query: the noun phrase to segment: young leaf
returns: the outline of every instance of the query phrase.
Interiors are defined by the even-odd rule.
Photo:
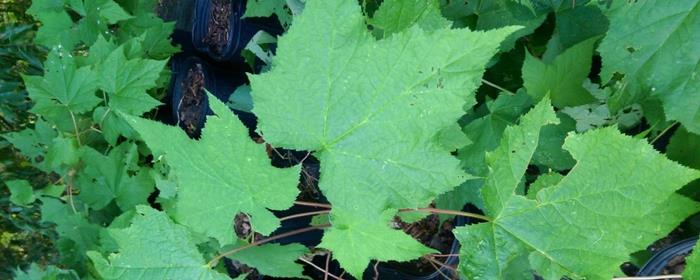
[[[298,150],[312,150],[321,163],[321,175],[319,186],[333,206],[333,228],[324,235],[323,246],[334,251],[334,255],[351,274],[359,276],[372,258],[382,260],[415,258],[428,251],[416,241],[391,236],[403,236],[388,227],[390,217],[382,214],[388,208],[412,208],[425,206],[439,194],[450,190],[467,178],[456,160],[435,141],[437,132],[455,123],[463,113],[462,106],[475,104],[472,94],[478,84],[485,65],[497,50],[499,43],[517,28],[507,28],[486,32],[441,29],[428,34],[416,26],[378,42],[368,32],[359,6],[353,1],[331,0],[307,1],[307,6],[286,35],[280,39],[275,64],[270,72],[250,77],[254,104],[253,112],[258,116],[260,130],[266,140],[273,145]],[[401,240],[403,246],[390,246],[396,240]],[[370,224],[366,217],[374,217]]]
[[[25,180],[12,180],[10,181],[6,181],[5,183],[9,189],[11,194],[10,197],[10,201],[14,204],[22,206],[26,206],[32,203],[36,200],[33,189],[29,182]]]
[[[209,99],[211,108],[216,115],[208,117],[200,141],[190,139],[180,128],[122,114],[156,155],[163,154],[171,169],[177,178],[179,187],[172,215],[176,221],[192,228],[196,232],[217,238],[222,243],[233,243],[234,237],[232,222],[235,215],[243,211],[252,217],[251,222],[255,231],[268,235],[280,225],[279,220],[268,210],[283,210],[291,207],[299,192],[296,187],[301,169],[300,165],[291,168],[279,169],[271,166],[264,145],[257,144],[249,138],[247,129],[226,106],[210,94]]]
[[[444,18],[441,14],[438,0],[388,0],[383,2],[374,15],[368,22],[382,32],[382,37],[386,37],[406,29],[414,25],[419,25],[424,31],[432,31],[449,27],[451,26],[451,22]]]
[[[559,55],[550,63],[543,62],[531,55],[527,54],[522,69],[522,76],[527,93],[536,101],[541,100],[545,95],[549,94],[553,105],[558,108],[586,104],[597,100],[582,86],[588,75],[591,67],[594,44],[599,37],[594,37],[578,44],[568,49]]]
[[[130,227],[123,229],[108,229],[109,234],[118,246],[119,252],[112,254],[106,259],[98,252],[92,251],[87,253],[100,276],[105,279],[186,279],[219,280],[230,279],[229,277],[211,269],[207,265],[192,239],[191,233],[186,228],[171,221],[166,214],[145,206],[136,206],[137,212],[133,219]]]
[[[488,114],[480,118],[474,120],[464,126],[463,131],[473,143],[464,147],[458,151],[458,157],[461,161],[463,167],[472,174],[485,176],[489,170],[485,160],[486,151],[494,150],[498,146],[504,130],[509,125],[515,124],[518,117],[525,113],[528,108],[532,106],[532,100],[524,91],[520,91],[515,95],[499,95],[494,101],[487,101],[483,107],[488,110]]]
[[[637,91],[627,91],[622,94],[639,95],[647,93],[660,98],[663,102],[663,107],[668,119],[680,121],[690,132],[700,133],[700,78],[697,77],[700,70],[700,52],[694,51],[700,48],[700,32],[696,32],[700,21],[700,0],[680,0],[669,3],[657,0],[625,2],[610,12],[610,29],[598,49],[604,59],[601,77],[604,81],[610,80],[614,73],[624,74],[626,83],[640,87]],[[666,5],[664,9],[655,9],[660,5]]]
[[[487,212],[492,219],[489,223],[466,226],[455,230],[456,237],[464,244],[477,244],[476,248],[462,249],[460,271],[467,277],[473,279],[518,279],[532,274],[530,267],[546,279],[559,279],[563,276],[591,279],[610,279],[629,255],[668,233],[688,215],[697,210],[697,203],[674,193],[679,188],[700,176],[700,172],[680,166],[661,155],[645,142],[620,134],[615,127],[594,130],[582,135],[568,136],[564,146],[577,162],[571,171],[555,185],[543,189],[537,193],[537,201],[512,193],[525,171],[533,148],[520,146],[516,150],[508,140],[523,133],[531,139],[538,132],[526,128],[528,122],[522,120],[521,125],[506,132],[499,148],[490,156],[501,155],[509,151],[508,160],[494,159],[488,162],[492,170],[483,191]],[[515,145],[537,146],[536,141],[516,141]],[[524,119],[532,118],[530,113]]]

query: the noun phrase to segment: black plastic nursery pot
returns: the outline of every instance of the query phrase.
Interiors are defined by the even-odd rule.
[[[208,106],[209,102],[206,90],[223,102],[227,102],[229,98],[238,86],[246,83],[245,71],[232,71],[207,62],[197,57],[191,56],[178,55],[173,58],[171,62],[172,75],[168,99],[171,118],[171,123],[180,125],[191,137],[198,137],[201,130],[205,123],[206,116],[213,113]],[[246,125],[255,124],[254,116],[250,113],[233,110]]]
[[[242,61],[241,52],[257,32],[262,30],[273,35],[277,35],[282,33],[283,29],[275,19],[265,18],[248,18],[242,19],[241,17],[245,12],[246,0],[196,0],[195,2],[191,33],[192,43],[196,49],[214,59],[218,61]]]
[[[637,276],[655,276],[671,274],[679,274],[682,272],[675,270],[684,263],[685,257],[689,255],[698,241],[697,237],[678,242],[660,251],[651,257],[643,267],[638,272]]]

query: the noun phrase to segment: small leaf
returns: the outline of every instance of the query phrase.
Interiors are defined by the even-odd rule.
[[[303,266],[294,262],[309,250],[306,247],[300,244],[278,245],[280,244],[266,244],[264,245],[252,247],[238,252],[229,256],[232,259],[243,263],[249,266],[254,267],[263,275],[274,277],[301,278],[307,278],[302,274]]]
[[[28,270],[24,271],[17,269],[14,274],[14,280],[76,280],[80,279],[78,275],[72,270],[64,270],[52,265],[46,266],[45,268],[41,268],[37,263],[31,263]]]
[[[13,180],[11,181],[6,181],[5,183],[9,189],[11,194],[10,199],[11,202],[17,205],[23,206],[27,206],[35,201],[36,199],[33,189],[29,182],[25,180]]]
[[[156,86],[156,82],[167,61],[165,60],[160,61],[140,58],[128,59],[124,53],[124,47],[120,46],[112,52],[96,70],[100,73],[100,88],[109,94],[109,107],[129,114],[139,115],[152,109],[156,106],[162,104],[147,93],[147,90]]]
[[[592,64],[593,47],[599,36],[586,40],[568,49],[559,55],[550,63],[544,62],[528,54],[525,59],[522,69],[522,76],[527,93],[536,101],[541,100],[545,95],[549,95],[554,106],[558,108],[587,104],[596,100],[582,85],[587,78]]]
[[[441,16],[438,0],[387,0],[382,3],[369,21],[370,24],[381,31],[383,37],[387,37],[393,34],[404,30],[412,26],[417,25],[427,32],[450,27],[451,22]]]

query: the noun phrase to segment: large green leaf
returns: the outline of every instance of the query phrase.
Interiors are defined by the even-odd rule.
[[[72,119],[71,114],[79,114],[92,110],[101,100],[95,94],[98,84],[97,76],[88,66],[78,67],[74,59],[70,54],[57,50],[53,50],[48,56],[44,66],[45,70],[44,76],[23,76],[29,95],[36,103],[32,111],[45,117],[50,120],[59,122]]]
[[[96,270],[103,279],[182,279],[219,280],[230,279],[229,277],[211,269],[206,265],[204,259],[197,249],[190,232],[183,226],[174,224],[166,214],[145,206],[137,206],[135,215],[130,226],[124,229],[108,229],[109,235],[118,244],[119,251],[104,258],[99,252],[93,251],[87,253],[94,264]]]
[[[642,100],[643,96],[650,95],[660,98],[663,102],[664,110],[668,119],[680,121],[690,132],[700,133],[700,80],[697,76],[700,69],[700,52],[696,51],[700,46],[700,32],[696,32],[700,24],[700,0],[680,0],[671,2],[655,0],[647,1],[622,1],[609,13],[610,21],[610,30],[598,49],[604,59],[601,75],[604,81],[610,80],[614,73],[624,74],[624,81],[628,85],[622,95],[628,95],[630,100]]]
[[[177,178],[179,188],[172,216],[178,222],[190,227],[195,231],[216,238],[223,244],[232,243],[235,236],[233,232],[233,217],[240,212],[244,212],[252,217],[251,221],[254,230],[263,234],[269,234],[280,225],[279,220],[268,210],[283,210],[291,207],[298,193],[296,186],[299,178],[300,166],[282,169],[272,167],[264,146],[255,143],[248,135],[248,131],[230,110],[213,96],[209,95],[210,106],[216,115],[208,117],[200,141],[190,139],[180,128],[122,114],[156,155],[163,155]]]
[[[427,205],[439,194],[452,189],[467,178],[456,160],[435,139],[440,131],[454,124],[463,113],[462,107],[474,105],[472,93],[478,85],[486,63],[497,50],[499,43],[517,27],[485,32],[443,29],[427,33],[417,26],[378,41],[368,32],[359,6],[352,1],[330,0],[308,2],[303,14],[297,18],[287,34],[280,39],[276,59],[270,72],[250,77],[255,107],[252,111],[259,117],[259,128],[265,140],[273,145],[298,150],[311,150],[321,162],[320,188],[333,205],[332,228],[324,236],[323,246],[334,251],[336,257],[351,274],[359,276],[372,257],[380,260],[399,259],[404,260],[417,257],[428,250],[416,241],[402,243],[402,248],[386,245],[397,235],[388,228],[389,216],[381,214],[388,208],[413,208]],[[372,217],[372,224],[367,226],[366,217]]]
[[[469,279],[517,279],[525,277],[535,271],[546,279],[559,279],[565,275],[575,279],[609,279],[619,271],[619,266],[632,253],[642,249],[650,243],[668,233],[684,219],[698,209],[698,204],[674,193],[684,185],[700,176],[700,172],[679,165],[665,158],[644,141],[620,134],[615,127],[593,130],[581,135],[568,136],[564,146],[577,162],[571,171],[554,186],[548,186],[537,193],[535,201],[513,193],[523,175],[537,142],[535,137],[543,125],[552,121],[553,112],[549,106],[547,118],[543,117],[540,104],[523,118],[520,125],[507,129],[498,149],[489,155],[490,173],[482,193],[491,222],[457,228],[455,233],[462,244],[476,244],[475,247],[462,247],[460,270]]]

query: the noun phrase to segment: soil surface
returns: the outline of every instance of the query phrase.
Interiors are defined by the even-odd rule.
[[[178,113],[179,123],[184,127],[187,134],[191,137],[196,137],[199,131],[199,125],[205,116],[202,113],[202,106],[207,106],[204,102],[204,85],[205,87],[204,75],[201,64],[196,64],[193,68],[189,69],[186,78],[183,80],[182,85],[183,94],[178,107]]]
[[[212,0],[210,14],[206,36],[203,38],[203,42],[208,45],[218,54],[222,54],[229,42],[230,18],[232,14],[232,9],[231,0]]]

